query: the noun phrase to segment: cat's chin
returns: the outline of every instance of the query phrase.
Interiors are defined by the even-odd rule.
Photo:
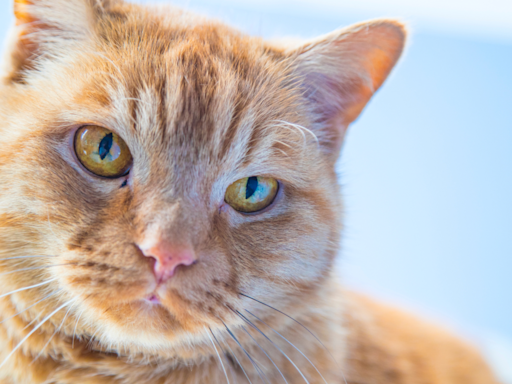
[[[208,338],[210,329],[219,329],[224,321],[230,326],[232,318],[228,313],[210,307],[208,311],[198,302],[192,304],[171,289],[163,288],[136,297],[129,301],[110,305],[108,311],[102,310],[101,319],[96,317],[96,323],[100,325],[100,331],[96,333],[96,339],[98,343],[98,350],[115,346],[112,352],[121,353],[137,354],[141,353],[161,357],[165,356],[183,358],[195,358],[202,354],[202,347],[206,342],[210,342]],[[100,308],[90,308],[92,312],[98,313]],[[219,321],[219,315],[223,320]]]
[[[158,296],[152,294],[144,298],[135,300],[129,303],[115,305],[106,313],[110,315],[102,317],[100,324],[102,330],[96,334],[97,341],[102,345],[116,346],[120,350],[157,354],[164,352],[180,355],[185,346],[200,343],[204,340],[204,329],[209,326],[205,322],[195,321],[183,322],[178,320],[168,309]]]

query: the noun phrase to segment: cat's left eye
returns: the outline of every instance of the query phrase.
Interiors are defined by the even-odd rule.
[[[269,177],[254,176],[252,177],[247,177],[239,180],[229,186],[225,195],[225,201],[237,211],[245,213],[252,213],[260,211],[271,205],[276,198],[279,188],[279,184],[277,180]]]
[[[83,126],[76,132],[74,140],[74,146],[77,157],[83,166],[88,170],[98,176],[109,178],[116,178],[124,176],[128,173],[132,164],[132,156],[127,145],[118,135],[107,129],[99,126],[91,126]]]

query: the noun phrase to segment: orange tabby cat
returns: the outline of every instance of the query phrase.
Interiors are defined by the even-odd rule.
[[[148,8],[113,0],[15,0],[16,22],[3,64],[0,110],[0,384],[136,383],[140,384],[231,383],[471,384],[496,383],[476,351],[440,330],[339,288],[332,266],[338,249],[342,206],[334,168],[347,126],[357,117],[374,92],[380,87],[403,51],[405,28],[394,20],[378,20],[343,29],[296,47],[271,45],[222,25],[172,8]]]

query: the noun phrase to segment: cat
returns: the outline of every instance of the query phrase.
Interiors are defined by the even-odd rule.
[[[0,384],[136,383],[141,384],[241,383],[454,384],[491,384],[497,381],[477,351],[446,332],[406,314],[349,291],[340,285],[332,267],[339,249],[343,207],[334,166],[347,129],[386,78],[401,55],[406,40],[406,28],[398,21],[383,19],[358,24],[301,44],[269,43],[213,21],[170,7],[149,7],[113,0],[14,0],[15,23],[2,64],[0,108]]]

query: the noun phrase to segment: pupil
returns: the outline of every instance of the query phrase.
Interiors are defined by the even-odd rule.
[[[258,186],[258,178],[256,177],[249,177],[247,182],[246,189],[246,199],[248,199],[252,196],[253,196]]]
[[[110,133],[109,134],[105,136],[102,140],[99,145],[99,155],[102,161],[103,160],[104,160],[107,155],[110,151],[112,147],[113,143],[113,135],[114,134]]]

